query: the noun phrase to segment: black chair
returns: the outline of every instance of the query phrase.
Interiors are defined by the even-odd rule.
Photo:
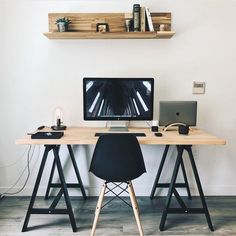
[[[91,236],[94,236],[99,215],[102,208],[103,199],[105,194],[111,192],[116,195],[112,200],[117,197],[124,201],[119,195],[124,192],[129,192],[130,198],[136,221],[140,235],[144,235],[140,220],[138,206],[135,195],[131,180],[132,180],[140,176],[146,172],[145,166],[141,149],[136,137],[131,134],[107,134],[100,137],[96,145],[93,155],[90,167],[90,171],[96,176],[104,180],[105,180],[96,206],[95,215]],[[114,188],[120,188],[121,192],[118,194],[114,193]],[[107,184],[112,183],[116,186],[111,189]],[[124,188],[121,187],[124,182],[127,186]]]

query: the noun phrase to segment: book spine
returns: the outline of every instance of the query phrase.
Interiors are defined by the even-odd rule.
[[[140,31],[140,4],[134,4],[133,7],[133,16],[134,26],[134,30],[135,32]]]
[[[145,7],[141,7],[141,25],[140,29],[141,27],[141,32],[145,32],[146,30],[146,8]]]
[[[150,32],[154,32],[153,22],[152,21],[151,14],[148,7],[146,7],[146,14],[147,18],[148,26]]]

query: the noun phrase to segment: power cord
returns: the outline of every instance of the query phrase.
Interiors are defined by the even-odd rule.
[[[10,164],[0,166],[0,169],[10,167],[15,165],[24,157],[26,152],[27,152],[28,148],[29,147],[25,148],[25,149],[22,155],[14,162]]]
[[[168,125],[164,128],[164,133],[166,131],[170,128],[174,126],[176,126],[180,125],[187,126],[185,123],[177,122],[176,123],[172,123]]]
[[[35,145],[34,147],[32,151],[32,153],[31,151],[32,148],[31,144],[28,149],[27,156],[27,164],[20,175],[15,183],[6,191],[4,193],[0,194],[0,200],[4,198],[7,195],[14,195],[19,193],[22,192],[26,185],[29,179],[31,173],[30,170],[30,163],[34,154],[35,149]],[[10,191],[16,186],[22,177],[26,170],[27,170],[27,176],[25,181],[23,185],[18,191],[14,192],[8,192]],[[36,162],[38,159],[37,157]],[[30,151],[31,153],[31,154],[30,155]]]

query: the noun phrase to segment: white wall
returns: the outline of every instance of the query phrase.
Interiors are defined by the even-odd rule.
[[[235,29],[236,15],[236,1],[232,0],[159,0],[135,1],[150,7],[151,11],[170,11],[173,15],[173,28],[177,34],[169,40],[49,40],[41,34],[48,31],[47,14],[51,12],[130,12],[134,1],[121,0],[96,0],[58,1],[36,0],[21,1],[13,0],[0,0],[0,20],[1,24],[0,37],[0,122],[1,126],[0,145],[0,192],[4,192],[8,188],[16,181],[26,164],[27,155],[22,156],[26,147],[15,146],[15,140],[28,132],[34,131],[40,125],[52,125],[53,111],[57,106],[63,107],[65,112],[67,125],[103,125],[104,123],[83,122],[82,103],[82,77],[87,76],[151,76],[155,78],[156,89],[155,102],[155,116],[158,117],[158,102],[163,99],[190,100],[198,100],[198,126],[227,140],[227,146],[215,146],[193,147],[204,190],[207,195],[219,195],[236,194],[236,174],[235,170],[236,162],[236,130],[235,126],[236,120],[235,92],[236,88],[235,76],[236,60],[236,33]],[[135,187],[138,195],[145,195],[150,193],[162,152],[164,147],[142,146],[148,173],[135,181]],[[82,146],[76,152],[82,177],[86,188],[91,194],[97,194],[99,181],[87,172],[93,147]],[[32,191],[43,148],[36,147],[31,164],[34,168],[26,188],[20,195],[29,195]],[[206,81],[206,95],[192,95],[192,81]],[[175,155],[171,152],[163,179],[168,179]],[[47,175],[45,173],[39,193],[44,194],[44,188],[47,182]],[[192,180],[192,173],[188,170],[192,189],[195,193],[195,184]],[[26,174],[23,179],[14,187],[13,191],[17,190],[23,184]],[[68,178],[73,181],[74,177],[68,166]],[[17,161],[15,165],[2,168]]]

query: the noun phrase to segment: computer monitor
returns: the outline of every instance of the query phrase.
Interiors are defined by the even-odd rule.
[[[101,78],[87,77],[83,79],[83,96],[84,120],[104,120],[108,121],[113,120],[153,120],[153,108],[154,86],[154,78]]]
[[[183,123],[190,126],[196,126],[197,116],[197,101],[160,101],[159,118],[159,125],[162,126],[167,126],[173,123]]]

